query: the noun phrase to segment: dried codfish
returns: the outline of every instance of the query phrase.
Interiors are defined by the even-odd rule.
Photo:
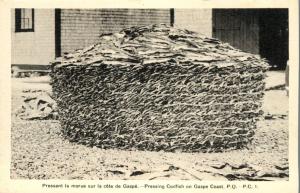
[[[57,102],[59,117],[62,127],[63,134],[72,141],[92,146],[107,148],[135,149],[157,151],[161,150],[172,151],[179,149],[186,152],[203,151],[223,151],[224,149],[241,148],[247,145],[253,138],[257,120],[262,114],[261,108],[264,89],[264,79],[268,64],[257,56],[237,50],[231,46],[216,39],[204,37],[194,32],[178,29],[162,24],[127,28],[116,34],[100,36],[98,43],[82,50],[78,50],[53,61],[51,74],[54,97]]]

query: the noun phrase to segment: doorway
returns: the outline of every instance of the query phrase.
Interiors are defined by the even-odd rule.
[[[261,9],[259,16],[259,49],[260,55],[268,60],[272,68],[281,70],[285,69],[287,61],[289,57],[288,44],[289,35],[288,28],[288,9]]]

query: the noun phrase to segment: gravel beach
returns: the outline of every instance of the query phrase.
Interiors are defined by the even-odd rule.
[[[22,103],[22,92],[29,89],[34,90],[42,90],[51,92],[51,88],[47,82],[48,77],[34,78],[12,79],[12,117],[11,140],[11,179],[80,179],[93,180],[130,179],[153,180],[247,180],[259,181],[280,180],[288,180],[289,173],[288,160],[288,98],[284,90],[270,90],[265,93],[263,106],[264,114],[264,119],[259,121],[253,142],[248,149],[228,151],[221,153],[187,153],[175,152],[175,153],[140,151],[134,150],[128,151],[113,149],[107,149],[93,148],[78,144],[72,143],[62,137],[59,122],[55,120],[37,120],[29,121],[20,119],[16,115]],[[274,85],[277,80],[279,85],[284,77],[281,72],[276,73],[272,72],[267,79],[267,86],[268,85]],[[268,83],[268,81],[272,81],[272,84]]]

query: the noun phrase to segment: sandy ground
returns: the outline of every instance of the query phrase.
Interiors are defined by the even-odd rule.
[[[63,138],[60,133],[60,125],[58,121],[28,121],[20,120],[16,115],[17,110],[22,103],[21,95],[24,90],[45,90],[51,93],[51,88],[48,77],[12,79],[12,125],[11,140],[12,148],[11,171],[11,178],[16,179],[132,179],[155,180],[169,179],[176,180],[252,180],[256,181],[281,180],[288,180],[289,173],[288,160],[288,98],[284,90],[273,90],[267,91],[264,98],[263,107],[265,114],[265,118],[258,122],[258,126],[253,143],[246,149],[220,153],[170,153],[160,152],[126,151],[114,149],[106,150],[98,148],[92,148],[77,144],[71,143]],[[268,72],[268,76],[266,80],[266,87],[269,87],[284,84],[284,72]]]

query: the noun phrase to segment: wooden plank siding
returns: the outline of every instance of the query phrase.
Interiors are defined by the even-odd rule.
[[[221,40],[230,44],[235,47],[240,49],[244,51],[256,54],[259,54],[259,17],[255,10],[231,9],[213,9],[213,36]]]
[[[96,42],[100,34],[104,33],[108,33],[117,32],[124,28],[133,26],[138,25],[146,25],[160,23],[165,23],[169,25],[171,20],[170,9],[61,9],[61,52],[71,52],[75,50],[75,49],[79,49],[92,44]]]

